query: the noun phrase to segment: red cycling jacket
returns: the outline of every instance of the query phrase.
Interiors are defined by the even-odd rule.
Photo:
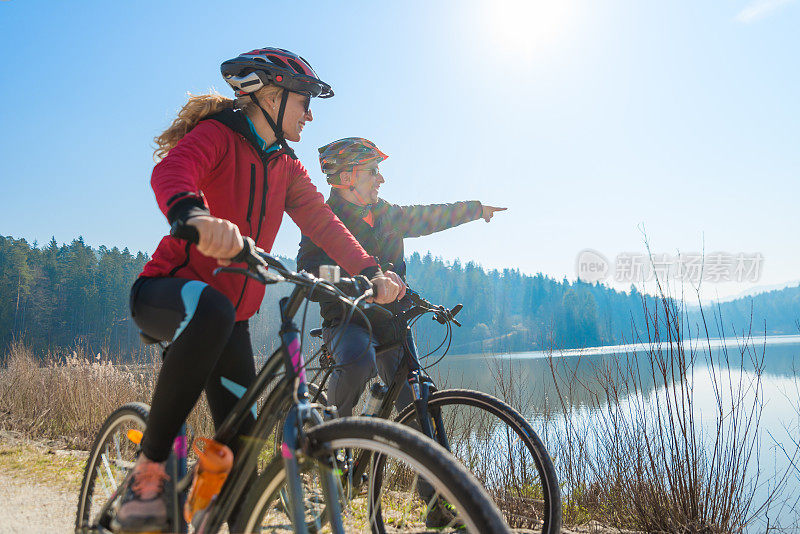
[[[266,153],[259,149],[242,112],[226,110],[202,121],[181,139],[154,168],[151,182],[159,207],[171,223],[175,220],[207,212],[236,224],[242,234],[252,237],[259,247],[270,252],[285,210],[304,233],[324,249],[335,261],[350,273],[362,273],[370,277],[378,271],[375,259],[366,252],[331,210],[313,184],[302,164],[282,151]],[[211,274],[218,265],[216,260],[199,253],[193,244],[165,235],[140,275],[147,277],[163,277],[172,276],[203,281],[226,295],[236,307],[236,321],[248,319],[258,310],[265,291],[265,287],[241,275],[222,273],[216,277]]]

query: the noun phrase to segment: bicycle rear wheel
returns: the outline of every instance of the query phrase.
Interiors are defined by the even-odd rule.
[[[545,534],[559,533],[561,525],[561,501],[560,490],[554,467],[545,446],[528,421],[516,410],[496,397],[478,391],[462,389],[451,389],[433,392],[428,403],[429,413],[440,410],[451,452],[477,477],[502,512],[505,519],[512,528],[534,529]],[[395,420],[403,424],[417,424],[417,415],[413,406],[408,406]]]
[[[476,534],[509,532],[499,512],[478,482],[444,449],[416,431],[389,421],[369,418],[353,417],[331,421],[317,426],[306,433],[312,450],[300,459],[306,514],[311,532],[323,530],[326,505],[318,481],[333,468],[341,476],[341,452],[347,450],[370,461],[369,478],[381,480],[380,484],[356,484],[357,494],[347,495],[343,484],[338,488],[346,532],[425,532],[433,519],[437,523],[433,528],[446,531],[463,528]],[[261,475],[249,492],[234,532],[294,532],[280,497],[288,481],[282,458],[276,458]]]
[[[115,503],[120,497],[119,488],[135,464],[138,447],[130,438],[145,430],[149,409],[144,403],[130,403],[122,406],[116,410],[107,418],[97,435],[90,451],[80,489],[75,526],[76,533],[98,532],[100,526],[103,530],[110,530],[110,523]]]

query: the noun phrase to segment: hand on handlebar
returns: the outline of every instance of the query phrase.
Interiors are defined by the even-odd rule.
[[[399,291],[397,295],[396,300],[401,300],[405,296],[407,287],[405,283],[400,276],[393,271],[389,270],[384,273],[386,277],[391,279],[394,283],[398,285]]]
[[[368,302],[373,302],[377,304],[387,304],[396,300],[400,291],[400,287],[393,278],[387,275],[391,274],[398,278],[400,277],[390,271],[386,273],[375,277],[370,280],[373,286],[374,295],[372,299],[368,299]]]
[[[211,216],[204,215],[190,218],[185,224],[196,227],[199,237],[197,250],[206,256],[216,258],[219,264],[223,266],[231,265],[230,259],[238,254],[244,246],[243,239],[237,226],[229,221]]]

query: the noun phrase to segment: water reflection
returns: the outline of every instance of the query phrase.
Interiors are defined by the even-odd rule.
[[[604,391],[598,375],[609,377],[635,369],[639,370],[641,393],[648,395],[663,384],[663,378],[655,377],[650,371],[649,347],[666,360],[669,355],[653,346],[629,345],[553,352],[552,359],[544,352],[474,355],[448,357],[429,371],[442,387],[466,387],[497,395],[505,383],[514,383],[515,395],[525,402],[517,406],[530,418],[537,419],[560,406],[554,373],[565,395],[564,384],[571,379],[582,386],[572,390],[569,400],[574,408],[597,405],[599,399],[603,404]],[[715,366],[728,365],[733,369],[755,372],[758,361],[763,361],[762,378],[767,399],[773,392],[778,393],[777,379],[795,378],[800,372],[800,336],[775,336],[744,344],[729,341],[725,346],[717,340],[712,340],[710,351],[708,342],[693,340],[684,344],[686,355],[694,354],[696,373],[708,367],[709,356],[713,359]],[[634,392],[630,391],[620,395],[620,400]]]
[[[750,389],[760,373],[758,396],[764,402],[758,423],[758,454],[751,457],[747,467],[749,473],[759,475],[753,502],[763,502],[781,478],[785,476],[781,493],[786,508],[762,513],[765,518],[769,515],[772,526],[779,524],[790,531],[799,525],[798,500],[800,493],[800,473],[787,456],[794,454],[800,437],[800,336],[778,336],[745,343],[687,342],[684,350],[688,360],[694,354],[694,372],[684,378],[692,391],[692,403],[699,417],[698,430],[708,443],[713,443],[719,429],[715,425],[718,413],[730,414],[732,400],[738,399],[746,412],[754,403],[755,390]],[[651,357],[670,364],[669,348],[638,345],[565,351],[550,358],[543,352],[448,357],[430,372],[441,386],[474,388],[508,399],[516,407],[534,424],[538,431],[547,433],[553,422],[565,421],[556,382],[568,402],[569,419],[587,429],[600,424],[608,405],[607,384],[614,383],[618,389],[616,397],[622,411],[627,413],[628,406],[663,395],[664,374],[651,372]],[[636,390],[626,390],[621,376],[630,376],[631,370],[636,370]],[[764,531],[764,522],[759,518],[747,531]],[[717,386],[710,377],[710,360],[717,371]],[[557,446],[557,434],[552,442],[544,435],[548,448]],[[675,379],[681,381],[684,376],[675,368]],[[727,366],[731,373],[718,373]],[[576,386],[570,391],[567,386],[571,383]]]

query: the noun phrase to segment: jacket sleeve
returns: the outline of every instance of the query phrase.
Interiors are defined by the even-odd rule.
[[[323,250],[319,247],[307,236],[302,235],[296,260],[297,269],[306,271],[318,277],[319,271],[319,266],[327,264],[332,264],[333,262]]]
[[[467,201],[447,204],[418,205],[402,206],[386,203],[382,209],[386,211],[383,216],[388,224],[404,237],[418,237],[441,231],[478,219],[482,213],[482,204],[477,201]]]
[[[318,192],[302,165],[298,163],[296,169],[292,172],[293,176],[289,181],[287,190],[285,210],[299,227],[302,233],[320,247],[339,265],[351,275],[362,274],[369,276],[378,271],[376,260],[366,252],[324,201],[322,194]]]
[[[159,207],[171,223],[178,218],[186,219],[192,216],[208,213],[208,207],[203,197],[201,180],[222,160],[227,150],[227,141],[220,127],[212,121],[202,121],[181,139],[155,167],[151,177],[151,184]]]

